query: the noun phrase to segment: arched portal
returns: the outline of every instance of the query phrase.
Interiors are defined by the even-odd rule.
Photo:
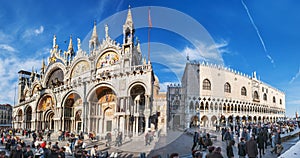
[[[36,125],[36,129],[38,130],[42,130],[46,129],[46,116],[49,116],[45,113],[50,111],[48,110],[54,110],[55,103],[53,98],[48,94],[44,94],[46,95],[42,96],[38,103],[38,105],[36,111],[36,121],[37,119]]]
[[[235,119],[235,121],[237,125],[240,125],[240,116],[236,116]]]
[[[19,110],[17,113],[16,122],[17,120],[17,128],[22,128],[23,114],[22,110]]]
[[[107,107],[104,111],[103,128],[104,126],[102,133],[108,132],[112,132],[113,130],[113,123],[112,125],[113,121],[113,116],[114,112],[112,108],[111,107]]]
[[[246,123],[246,119],[247,121],[246,116],[243,116],[242,119],[242,124],[245,125]]]
[[[31,129],[31,125],[32,115],[32,110],[31,106],[28,106],[25,112],[26,113],[25,118],[26,116],[25,121],[25,128],[27,129]]]
[[[191,117],[190,126],[191,128],[196,127],[198,127],[199,123],[200,123],[199,120],[198,116],[195,115]]]
[[[217,117],[215,115],[211,117],[212,126],[216,126],[217,124]]]
[[[248,122],[252,122],[252,117],[250,116],[248,116]]]
[[[224,115],[221,115],[220,120],[220,126],[226,126],[226,120]]]
[[[75,111],[76,113],[77,109],[82,108],[82,101],[81,97],[77,94],[75,93],[71,93],[67,98],[64,103],[63,106],[64,110],[63,114],[64,120],[63,130],[68,131],[74,131],[76,130],[75,117]]]
[[[135,114],[135,117],[133,117],[133,121],[130,122],[130,124],[129,131],[133,133],[144,133],[146,129],[150,127],[150,124],[151,120],[149,120],[149,116],[145,117],[144,112],[144,111],[147,107],[146,106],[146,102],[145,89],[142,85],[138,84],[137,84],[130,89],[130,94],[132,101],[133,99],[133,104],[129,107],[130,111],[131,114]],[[157,126],[157,124],[154,124],[154,126]]]
[[[228,122],[229,124],[233,124],[233,116],[231,114],[228,118]]]
[[[201,122],[201,126],[206,127],[208,126],[208,118],[205,114],[203,117],[202,115]]]
[[[258,122],[261,122],[261,116],[258,117]]]
[[[54,116],[54,112],[52,110],[48,110],[45,115],[44,118],[44,125],[45,123],[44,128],[50,130],[54,130],[54,122],[53,118]]]
[[[253,118],[253,122],[256,123],[257,123],[257,117],[255,115]]]

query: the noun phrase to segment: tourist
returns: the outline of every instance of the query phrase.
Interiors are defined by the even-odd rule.
[[[226,148],[227,157],[230,158],[234,158],[233,149],[233,140],[231,140]]]
[[[199,134],[196,130],[194,133],[193,140],[193,145],[191,150],[193,151],[195,147],[196,147],[199,140]]]
[[[277,147],[278,145],[276,144],[281,144],[280,127],[275,134],[274,141],[275,146],[273,150],[271,150],[271,153],[275,152],[276,154],[277,152]]]
[[[23,155],[24,157],[25,158],[33,158],[34,156],[32,149],[31,151],[30,145],[27,145],[26,150]]]
[[[245,138],[242,137],[240,140],[240,143],[238,143],[238,152],[239,158],[245,158],[246,154],[246,149]]]
[[[193,158],[202,158],[203,156],[202,152],[201,151],[197,151],[193,154]],[[178,158],[179,158],[179,157],[178,156]]]
[[[107,133],[105,137],[106,142],[105,146],[108,147],[110,146],[110,143],[112,139],[111,137],[111,133]]]
[[[47,141],[50,141],[51,136],[51,132],[50,129],[47,133]]]
[[[35,152],[35,158],[38,158],[44,154],[44,152],[43,148],[40,148],[42,147],[38,144],[36,147]]]
[[[255,140],[255,136],[253,133],[252,136],[249,141],[246,142],[246,153],[247,153],[249,158],[256,158],[258,154],[257,145]]]
[[[229,127],[225,132],[224,137],[225,143],[226,141],[226,146],[228,146],[230,141],[232,140],[231,137],[231,133]]]
[[[213,158],[223,158],[222,154],[221,153],[221,147],[217,147],[217,149],[216,147],[211,156]]]
[[[97,156],[98,145],[94,145],[92,149],[90,151],[90,156],[93,158]]]
[[[55,149],[57,151],[60,149],[57,141],[52,147],[52,149]]]
[[[65,155],[70,156],[72,155],[72,153],[69,143],[67,143],[65,147],[64,145],[65,151]]]
[[[60,158],[65,158],[65,148],[63,147],[61,147],[58,152],[58,153],[57,157]]]
[[[264,149],[265,148],[264,144],[265,140],[264,141],[263,131],[260,131],[260,132],[257,138],[257,142],[259,151],[260,158],[262,158],[262,151],[264,155],[265,154]]]
[[[208,152],[205,157],[206,158],[214,158],[212,154],[215,149],[215,147],[213,146],[209,146],[208,148]]]
[[[150,145],[150,141],[151,137],[150,139],[151,135],[151,131],[150,130],[147,132],[145,132],[145,146]]]
[[[11,151],[9,158],[23,158],[23,154],[21,145],[19,144],[17,144],[16,148]]]
[[[213,145],[213,143],[210,137],[210,134],[208,133],[207,132],[206,137],[204,143],[204,147],[205,149],[209,146]]]

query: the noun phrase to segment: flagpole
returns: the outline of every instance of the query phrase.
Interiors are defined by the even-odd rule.
[[[150,28],[148,28],[148,63],[150,63]]]
[[[148,62],[150,65],[150,32],[152,25],[150,14],[150,8],[149,6],[148,13],[148,26],[149,24],[148,29]]]

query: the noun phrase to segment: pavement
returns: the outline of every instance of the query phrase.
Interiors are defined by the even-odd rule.
[[[96,143],[99,149],[103,151],[107,151],[111,154],[112,153],[118,153],[118,157],[123,158],[139,158],[140,153],[144,153],[150,158],[159,155],[163,158],[167,158],[171,153],[179,153],[181,158],[191,158],[191,150],[193,138],[193,135],[187,133],[182,131],[169,131],[167,136],[154,137],[153,141],[149,145],[145,145],[144,135],[139,136],[131,139],[127,138],[123,140],[123,144],[119,147],[114,146],[114,141],[111,145],[111,147],[105,147],[105,140],[93,141],[89,139],[85,139],[85,143],[87,144],[87,150],[90,150]],[[287,134],[282,134],[281,137],[289,137],[289,139],[286,139],[282,144],[284,148],[282,153],[282,155],[287,154],[283,152],[285,152],[297,143],[299,139],[298,135],[294,136],[288,136],[293,133]],[[213,139],[213,145],[221,147],[223,156],[226,157],[226,146],[225,142],[221,141],[221,133],[213,131],[207,131],[211,134],[217,136],[217,138]],[[270,152],[271,148],[269,145],[262,158],[273,158],[278,157]],[[24,140],[26,144],[31,144],[33,138],[26,138],[23,136],[17,135]],[[237,152],[237,148],[238,138],[234,137],[236,142],[233,150],[236,157],[238,156]],[[53,143],[57,141],[56,133],[53,133],[51,137],[51,142]],[[59,141],[59,146],[64,146],[68,141]],[[300,132],[299,127],[293,134]],[[1,145],[0,145],[0,150],[5,148]],[[296,153],[294,150],[288,152]],[[206,151],[203,151],[203,154],[206,155]],[[300,158],[300,152],[298,156]],[[290,155],[288,158],[292,158]],[[73,156],[68,156],[70,158]]]

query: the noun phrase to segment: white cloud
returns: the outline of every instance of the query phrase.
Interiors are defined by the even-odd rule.
[[[229,53],[229,52],[226,48],[228,44],[228,42],[224,40],[221,40],[221,42],[213,44],[214,45],[206,45],[199,41],[194,42],[198,44],[192,48],[191,47],[187,47],[182,50],[179,50],[169,45],[162,43],[151,42],[151,53],[150,57],[152,63],[156,63],[165,66],[160,68],[159,70],[155,70],[156,74],[157,72],[166,73],[172,73],[176,74],[178,80],[181,80],[187,60],[187,54],[189,57],[190,61],[204,61],[215,64],[219,65],[223,65],[224,64],[222,56],[223,53]],[[143,52],[147,52],[148,48],[148,47],[147,43],[143,43],[141,46]]]
[[[299,69],[297,73],[296,72],[295,76],[293,76],[291,80],[290,79],[289,84],[291,84],[299,77],[300,73],[300,66]]]
[[[226,49],[227,44],[228,46],[228,42],[224,40],[223,39],[220,43],[216,43],[212,45],[207,45],[199,41],[194,42],[198,45],[194,46],[195,48],[186,47],[183,51],[182,55],[186,56],[187,55],[189,56],[189,60],[194,61],[192,60],[201,61],[205,61],[216,64],[223,65],[224,63],[222,56],[222,52],[223,53],[229,52]]]
[[[0,49],[11,52],[16,52],[16,49],[11,46],[7,44],[0,44]]]
[[[39,35],[39,34],[43,33],[44,29],[43,25],[42,27],[41,25],[39,29],[35,29],[34,31],[35,35]]]
[[[44,31],[44,26],[41,25],[39,28],[33,29],[27,29],[24,33],[23,38],[28,38],[33,36],[37,36],[43,33]]]
[[[36,68],[40,68],[42,59],[36,59],[32,58],[28,59],[23,58],[19,58],[13,55],[9,55],[9,57],[3,57],[3,59],[0,55],[0,76],[1,80],[0,85],[0,103],[4,103],[13,104],[14,102],[15,90],[15,86],[17,86],[18,80],[18,73],[21,69],[29,71],[31,71],[33,67],[39,71],[40,70]]]
[[[4,33],[1,29],[0,31],[0,41],[10,42],[15,38],[10,34],[8,34]]]

